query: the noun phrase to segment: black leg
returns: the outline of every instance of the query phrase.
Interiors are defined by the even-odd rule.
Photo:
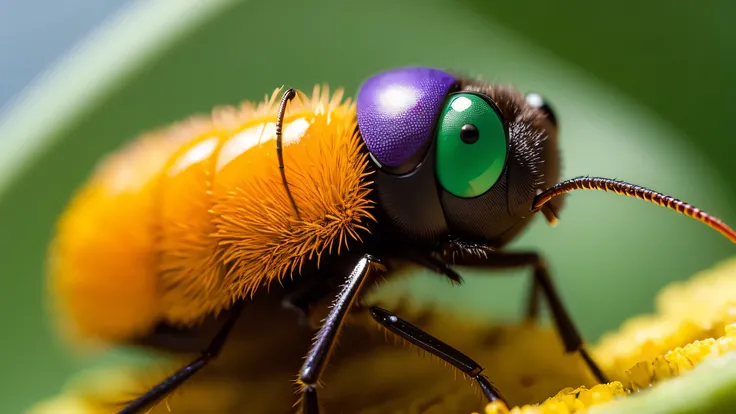
[[[454,284],[459,285],[463,283],[462,277],[444,261],[432,255],[423,255],[412,252],[404,252],[405,258],[437,273],[444,275],[450,279]],[[536,279],[533,278],[527,300],[526,318],[531,321],[536,321],[539,313],[539,285]],[[458,250],[462,250],[466,253],[483,256],[487,254],[488,250],[485,246],[474,244],[464,244],[458,243],[453,248],[456,255]]]
[[[499,392],[482,373],[483,369],[479,364],[458,350],[427,333],[420,328],[415,326],[384,309],[374,306],[370,310],[372,317],[386,329],[422,349],[442,359],[473,379],[477,381],[489,402],[500,400],[506,402]]]
[[[319,413],[319,406],[317,396],[317,392],[315,388],[311,387],[308,387],[303,390],[303,396],[301,413],[306,414]]]
[[[438,273],[444,275],[454,283],[454,284],[459,285],[463,283],[462,277],[446,263],[433,256],[409,251],[403,253],[407,259],[412,261],[419,265]]]
[[[127,405],[119,414],[135,414],[145,412],[151,408],[158,402],[172,392],[218,356],[223,347],[226,342],[228,335],[232,329],[241,313],[243,306],[243,302],[236,302],[231,310],[231,314],[215,336],[206,350],[202,354],[187,365],[152,388],[147,392]]]
[[[533,278],[527,300],[526,316],[527,320],[534,322],[538,319],[539,313],[539,304],[540,300],[539,296],[541,287],[536,278]]]
[[[532,291],[532,300],[536,301],[537,291],[545,296],[549,304],[558,331],[564,343],[567,352],[579,352],[597,379],[602,383],[608,382],[608,380],[596,363],[592,360],[583,347],[582,338],[561,300],[550,277],[546,263],[540,255],[534,252],[524,253],[497,251],[486,249],[481,255],[476,251],[482,246],[474,245],[472,250],[467,249],[459,243],[452,242],[442,251],[443,259],[457,265],[498,269],[529,267],[533,268],[534,281]],[[536,310],[536,304],[533,309],[530,305],[530,310]]]
[[[302,386],[301,412],[305,414],[318,414],[319,410],[317,402],[317,392],[316,388],[333,349],[336,338],[338,337],[346,316],[364,286],[370,271],[374,268],[385,272],[385,267],[375,258],[369,255],[364,255],[355,266],[342,288],[317,334],[299,374],[299,381]]]

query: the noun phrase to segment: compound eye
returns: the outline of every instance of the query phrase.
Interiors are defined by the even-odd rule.
[[[410,67],[391,70],[375,75],[363,84],[357,96],[357,118],[361,135],[371,155],[384,171],[396,174],[404,174],[414,170],[425,156],[434,135],[436,120],[442,109],[449,91],[456,81],[454,77],[443,71],[429,68]]]
[[[437,174],[439,182],[445,190],[456,196],[466,198],[476,197],[488,191],[498,180],[503,172],[506,163],[508,143],[505,125],[500,113],[487,97],[472,93],[458,93],[450,95],[440,116],[437,128]]]
[[[545,114],[550,122],[555,126],[557,126],[557,118],[554,111],[551,107],[545,100],[542,96],[536,93],[530,93],[526,95],[526,100],[527,104],[535,108],[542,110]]]

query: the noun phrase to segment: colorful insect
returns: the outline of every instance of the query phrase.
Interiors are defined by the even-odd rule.
[[[263,104],[216,108],[210,116],[200,116],[142,136],[103,162],[60,219],[57,235],[52,245],[50,280],[68,331],[80,339],[91,338],[112,343],[158,343],[164,348],[176,342],[179,335],[215,316],[223,325],[197,359],[122,409],[123,413],[140,412],[163,398],[217,356],[237,318],[248,317],[248,302],[256,295],[268,295],[272,283],[284,285],[284,304],[307,316],[317,304],[332,301],[299,373],[301,412],[318,413],[317,386],[348,312],[368,311],[382,327],[445,360],[476,381],[489,400],[503,399],[472,359],[387,310],[361,302],[375,275],[389,275],[407,262],[424,266],[461,284],[452,264],[493,269],[530,268],[534,275],[527,316],[535,319],[541,294],[547,299],[566,352],[579,352],[599,382],[607,379],[585,350],[581,337],[559,298],[542,256],[532,252],[508,252],[502,249],[541,212],[551,224],[557,221],[563,194],[576,189],[603,190],[647,200],[699,220],[736,242],[736,233],[721,221],[686,203],[642,187],[608,179],[584,177],[559,182],[558,125],[553,111],[538,94],[523,95],[513,88],[460,77],[441,70],[419,67],[390,70],[369,78],[361,87],[354,103],[317,86],[310,97],[289,88],[276,106],[279,88]]]

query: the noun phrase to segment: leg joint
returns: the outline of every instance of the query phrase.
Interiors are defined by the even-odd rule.
[[[317,381],[317,371],[313,365],[309,364],[305,364],[300,371],[299,376],[299,382],[305,386],[311,388],[315,388]]]

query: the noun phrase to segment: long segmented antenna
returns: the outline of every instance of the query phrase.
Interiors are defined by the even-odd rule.
[[[678,212],[701,222],[716,230],[736,244],[736,232],[722,221],[689,204],[667,195],[636,185],[610,179],[598,177],[579,177],[564,181],[538,194],[534,199],[532,210],[536,211],[540,209],[549,201],[556,196],[578,189],[612,191],[616,194],[630,196],[657,204],[661,206]]]
[[[283,157],[283,148],[282,129],[286,106],[287,102],[294,98],[296,92],[292,87],[283,93],[277,115],[276,130],[276,147],[281,177],[291,204],[295,212],[297,219],[301,219],[300,214],[295,202],[285,175],[285,169]]]

